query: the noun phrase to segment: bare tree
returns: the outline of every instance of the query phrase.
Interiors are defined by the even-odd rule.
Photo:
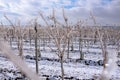
[[[70,34],[71,32],[70,30],[67,34],[66,30],[62,29],[62,31],[58,29],[60,28],[54,28],[54,32],[55,31],[54,33],[52,28],[50,28],[49,33],[50,31],[49,35],[52,39],[53,37],[53,42],[57,48],[57,53],[56,53],[60,59],[61,65],[61,71],[62,75],[61,73],[62,77],[62,80],[64,80],[64,71],[63,64],[64,56],[67,45],[67,40],[68,42],[67,38]],[[56,35],[55,33],[56,31]],[[63,32],[63,33],[62,34],[62,32]],[[50,35],[50,33],[51,33],[51,34]],[[52,49],[52,48],[51,47],[51,49]]]
[[[18,24],[18,35],[17,36],[18,44],[19,56],[21,56],[22,58],[23,52],[23,33],[24,35],[23,30],[21,27],[21,24],[19,19]]]
[[[66,46],[67,46],[67,42],[68,40],[67,39],[68,39],[68,36],[71,34],[72,30],[66,31],[66,29],[65,28],[57,27],[58,26],[50,27],[50,26],[42,14],[42,13],[40,13],[41,18],[44,20],[47,26],[49,27],[47,28],[48,30],[46,32],[48,36],[50,37],[51,39],[53,39],[53,42],[57,48],[57,52],[56,53],[60,59],[60,63],[61,63],[61,76],[62,76],[62,80],[64,80],[64,67],[63,67],[64,54],[65,54]],[[53,15],[54,17],[53,18],[55,18],[55,19],[52,20],[55,20],[56,18],[55,18],[55,15]],[[50,49],[53,50],[51,47],[49,46]],[[56,22],[54,21],[54,23],[56,25]]]
[[[79,38],[78,43],[79,41],[79,46],[80,58],[81,60],[84,59],[84,54],[82,50],[83,46],[82,33],[82,28],[83,22],[81,21],[79,21],[77,25],[77,29],[78,33],[79,37],[78,35]]]
[[[4,16],[12,26],[13,28],[13,29],[12,33],[14,38],[17,37],[17,41],[19,53],[19,54],[22,58],[23,52],[23,38],[22,31],[21,27],[20,20],[18,20],[18,27],[17,32],[15,28],[17,26],[15,25],[14,25],[10,19],[5,15]],[[10,40],[11,40],[11,39],[10,38]]]
[[[107,32],[103,30],[105,29],[101,29],[97,28],[97,24],[94,16],[91,14],[92,19],[94,23],[96,31],[97,31],[99,42],[100,40],[100,45],[102,50],[103,60],[103,64],[104,62],[103,66],[103,70],[101,75],[99,79],[100,80],[110,80],[111,74],[108,72],[112,72],[114,68],[115,69],[117,67],[115,66],[116,64],[116,51],[112,50],[113,51],[108,51],[107,48],[107,44],[108,38],[106,33]],[[113,58],[113,59],[111,62],[110,59]],[[112,67],[114,64],[115,67]],[[114,52],[111,54],[109,53]]]

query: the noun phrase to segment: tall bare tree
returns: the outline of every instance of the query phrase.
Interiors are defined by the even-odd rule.
[[[64,69],[63,64],[64,56],[67,44],[68,38],[68,37],[72,32],[72,30],[67,31],[67,29],[66,28],[56,27],[58,26],[51,27],[46,20],[42,14],[41,12],[40,14],[41,18],[43,19],[48,27],[46,31],[47,34],[52,40],[53,38],[53,42],[54,44],[57,48],[57,52],[56,53],[59,58],[60,58],[61,68],[61,72],[62,80],[64,80]],[[54,17],[55,19],[52,20],[56,20],[55,15],[54,11],[53,13],[54,13],[53,17],[54,15],[53,19]],[[56,25],[56,21],[54,21],[54,25]],[[50,46],[48,47],[53,50]]]

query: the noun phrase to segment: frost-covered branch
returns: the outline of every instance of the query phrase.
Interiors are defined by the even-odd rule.
[[[26,64],[19,56],[15,55],[15,52],[11,50],[9,45],[5,42],[4,41],[0,41],[0,50],[3,54],[3,55],[7,56],[10,60],[11,61],[18,67],[20,71],[24,74],[31,80],[40,80],[39,76],[29,68]]]

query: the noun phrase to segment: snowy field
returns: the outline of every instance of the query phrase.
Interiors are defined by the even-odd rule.
[[[83,49],[84,56],[84,60],[79,60],[79,53],[78,44],[76,43],[72,46],[74,46],[74,50],[72,51],[70,51],[70,59],[66,59],[67,49],[64,56],[64,69],[65,75],[64,79],[67,80],[96,80],[95,77],[99,77],[102,72],[103,68],[103,61],[102,52],[100,48],[99,44],[93,45],[89,45],[89,50],[88,47],[84,46]],[[60,60],[58,56],[56,55],[55,51],[53,51],[47,46],[51,46],[54,49],[56,49],[53,44],[48,44],[43,46],[41,43],[40,50],[41,54],[41,58],[39,58],[39,75],[46,78],[48,77],[50,79],[51,77],[51,80],[59,80],[61,79],[61,75]],[[21,73],[17,67],[6,57],[4,55],[0,54],[0,80],[28,80],[25,76],[25,75]],[[31,48],[29,44],[30,43],[25,42],[23,48],[23,58],[28,66],[35,72],[35,53],[34,44],[33,42]],[[115,70],[111,73],[112,75],[111,80],[120,80],[120,59],[118,56],[117,58],[117,66],[116,70]],[[15,42],[13,43],[12,44],[12,48],[16,53],[14,54],[18,53],[17,46]],[[115,53],[110,52],[111,51],[115,49],[115,46],[108,46],[108,53],[109,51],[111,55],[112,54],[117,54]]]

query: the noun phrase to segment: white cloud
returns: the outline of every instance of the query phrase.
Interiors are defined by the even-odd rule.
[[[102,24],[120,24],[119,22],[120,20],[120,0],[111,0],[113,1],[107,0],[0,0],[0,16],[2,19],[0,20],[4,21],[2,16],[5,12],[9,17],[10,15],[12,19],[14,18],[18,19],[17,18],[25,19],[23,21],[27,19],[30,19],[35,17],[38,16],[38,13],[41,9],[43,12],[43,14],[48,15],[50,15],[52,12],[52,8],[55,8],[57,16],[60,20],[62,20],[64,19],[59,17],[62,17],[62,11],[61,7],[64,6],[65,6],[65,10],[66,14],[69,19],[69,21],[73,21],[74,23],[79,19],[84,19],[89,18],[89,14],[91,10],[96,17],[97,17],[97,21]]]

